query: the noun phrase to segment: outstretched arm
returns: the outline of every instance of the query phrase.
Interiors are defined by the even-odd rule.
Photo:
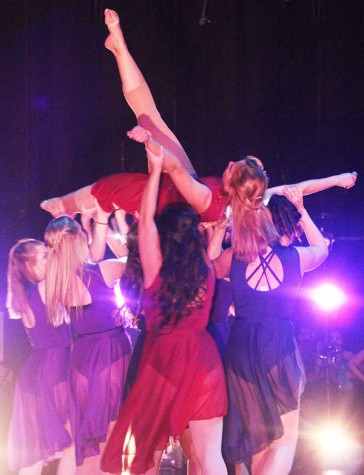
[[[311,194],[318,192],[337,186],[342,187],[348,189],[354,186],[356,182],[357,176],[357,172],[345,173],[324,178],[307,180],[293,185],[283,185],[267,189],[263,199],[266,204],[274,193],[280,195],[284,194],[283,191],[287,186],[294,186],[302,191],[303,196]]]
[[[171,151],[163,147],[164,156],[163,165],[163,171],[169,173],[170,176],[176,187],[185,199],[195,210],[199,214],[206,210],[209,206],[211,202],[212,196],[211,190],[205,185],[196,180],[182,165],[181,163]],[[127,132],[129,138],[140,143],[144,143],[147,149],[155,155],[160,153],[161,144],[143,128],[139,126],[135,126],[131,131]]]
[[[138,241],[140,256],[144,277],[144,287],[147,288],[151,286],[157,276],[162,265],[162,257],[158,232],[154,218],[156,210],[160,178],[163,162],[163,153],[161,148],[159,155],[155,155],[148,151],[148,158],[150,162],[150,175],[142,197],[139,215],[138,230]]]

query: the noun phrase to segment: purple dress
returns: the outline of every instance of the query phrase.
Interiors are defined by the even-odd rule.
[[[16,384],[11,422],[8,439],[8,465],[11,470],[16,471],[42,460],[46,463],[60,456],[62,451],[71,444],[71,438],[64,426],[68,419],[68,382],[70,358],[71,334],[69,325],[64,324],[58,327],[54,327],[47,322],[45,306],[39,294],[38,286],[34,286],[30,289],[28,300],[35,317],[35,326],[26,330],[32,349],[31,353],[20,371]]]
[[[109,423],[117,418],[123,397],[124,383],[130,359],[131,349],[129,341],[118,317],[116,300],[113,288],[109,288],[105,283],[98,265],[87,265],[83,275],[83,282],[87,286],[93,303],[85,306],[77,313],[75,309],[71,309],[71,323],[75,337],[71,363],[71,377],[70,381],[71,397],[71,424],[75,445],[77,465],[82,465],[84,458],[95,455],[100,453],[99,444],[106,441]]]

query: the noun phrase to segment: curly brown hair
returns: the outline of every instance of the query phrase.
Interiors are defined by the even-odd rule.
[[[202,306],[206,290],[205,284],[209,269],[206,258],[204,242],[198,228],[199,218],[191,206],[184,204],[168,205],[159,216],[156,221],[160,238],[163,263],[160,272],[162,283],[158,296],[163,318],[160,327],[171,323],[177,324],[180,319],[191,313],[192,308]]]

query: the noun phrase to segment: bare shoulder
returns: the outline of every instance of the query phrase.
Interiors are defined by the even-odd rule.
[[[122,258],[120,259],[110,259],[99,262],[99,265],[101,273],[107,286],[112,287],[115,281],[120,278],[123,273],[125,268],[126,260]]]

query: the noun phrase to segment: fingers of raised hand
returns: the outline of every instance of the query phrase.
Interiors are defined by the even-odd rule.
[[[150,135],[147,130],[139,126],[135,126],[132,130],[127,132],[127,136],[131,139],[136,141],[140,143],[144,143],[148,141],[150,137]]]
[[[301,189],[295,186],[285,186],[283,189],[283,195],[293,203],[296,203],[303,199],[302,198],[303,194]]]

